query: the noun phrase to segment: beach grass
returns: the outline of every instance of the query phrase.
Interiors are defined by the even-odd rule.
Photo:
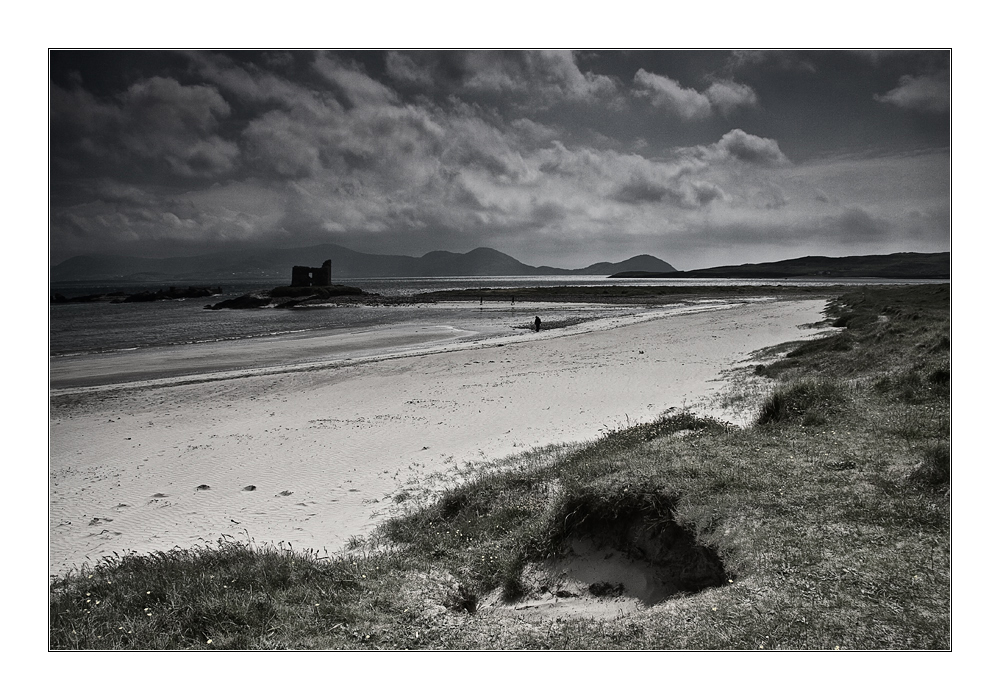
[[[551,446],[470,470],[449,486],[429,494],[397,493],[398,515],[336,556],[227,539],[212,546],[144,555],[119,555],[64,575],[50,585],[50,646],[54,649],[943,649],[951,648],[950,455],[950,295],[948,285],[867,287],[844,292],[828,304],[831,334],[790,347],[740,376],[741,392],[750,384],[764,397],[751,424],[742,428],[675,410],[648,424],[623,426],[583,446]],[[585,540],[653,566],[674,586],[663,600],[616,616],[589,615],[586,610],[622,590],[593,584],[588,592],[561,585],[545,572],[565,561],[574,543]],[[532,615],[516,610],[526,602],[555,596],[580,603],[572,614]]]

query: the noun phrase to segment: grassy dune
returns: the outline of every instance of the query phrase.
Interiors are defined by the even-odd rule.
[[[226,540],[213,547],[111,558],[52,582],[50,594],[50,646],[57,649],[276,648],[944,649],[950,647],[950,361],[948,284],[914,287],[873,287],[848,291],[829,304],[829,318],[838,333],[775,352],[733,383],[732,402],[756,401],[757,420],[743,429],[684,414],[667,414],[655,422],[614,431],[587,445],[538,450],[476,470],[433,498],[403,491],[395,496],[402,513],[337,557]],[[550,574],[580,541],[654,568],[664,585],[664,601],[624,616],[600,618],[584,614],[534,617],[513,611],[520,602],[556,597],[576,601],[584,611],[622,593],[614,581],[575,588]]]

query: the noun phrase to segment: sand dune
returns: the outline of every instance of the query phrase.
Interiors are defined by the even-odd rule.
[[[409,484],[462,464],[503,457],[535,446],[592,439],[608,428],[653,418],[668,408],[696,404],[718,385],[719,373],[758,348],[807,337],[816,331],[800,327],[820,320],[824,300],[757,302],[705,305],[692,310],[670,309],[543,332],[477,342],[456,342],[467,335],[462,329],[433,328],[415,345],[375,342],[365,359],[349,359],[331,351],[316,359],[321,339],[283,338],[255,344],[263,355],[294,358],[295,363],[259,363],[245,369],[216,357],[195,358],[204,348],[173,348],[173,361],[185,364],[184,376],[143,374],[143,362],[122,357],[87,368],[82,359],[61,375],[54,369],[51,420],[49,509],[50,572],[56,573],[115,552],[159,550],[213,541],[223,534],[333,551],[372,528],[397,493]],[[117,387],[78,388],[97,379],[137,380]]]

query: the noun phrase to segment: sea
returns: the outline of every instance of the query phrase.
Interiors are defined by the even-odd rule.
[[[150,347],[233,341],[286,334],[378,328],[403,323],[453,326],[468,329],[481,336],[494,336],[529,327],[536,314],[545,313],[546,323],[569,323],[623,314],[624,308],[606,304],[532,304],[495,301],[480,305],[475,302],[376,306],[366,305],[344,305],[293,309],[208,310],[205,306],[261,289],[269,289],[285,282],[269,279],[222,282],[215,280],[190,280],[132,284],[88,282],[53,284],[50,292],[70,297],[119,291],[128,293],[177,287],[222,287],[222,293],[212,297],[133,303],[99,302],[49,305],[49,357],[128,351]],[[525,276],[511,277],[360,278],[333,280],[337,284],[353,286],[385,296],[404,297],[431,291],[561,286],[762,286],[816,286],[935,283],[942,280],[826,279],[612,279],[602,276]]]

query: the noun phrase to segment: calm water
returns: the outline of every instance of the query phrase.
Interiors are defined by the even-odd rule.
[[[223,294],[217,297],[128,304],[99,303],[50,305],[50,355],[119,351],[143,347],[220,341],[309,331],[366,328],[405,322],[462,326],[488,334],[529,322],[536,313],[535,306],[492,304],[481,310],[477,305],[428,305],[373,307],[362,306],[299,309],[207,310],[203,306],[259,289],[274,287],[275,280],[254,280],[222,286]],[[485,277],[345,279],[333,281],[384,295],[405,296],[423,292],[486,287],[503,288],[547,286],[660,286],[666,283],[678,286],[738,286],[750,284],[762,286],[792,285],[817,287],[850,284],[906,284],[918,281],[854,280],[705,280],[610,279],[600,276],[550,277]],[[69,297],[95,293],[166,288],[172,283],[104,286],[89,283],[55,285],[52,290]],[[585,308],[548,306],[547,321],[555,314],[558,320],[584,315],[593,318],[622,312],[618,309],[596,305]],[[218,286],[216,280],[177,282],[175,286]]]

